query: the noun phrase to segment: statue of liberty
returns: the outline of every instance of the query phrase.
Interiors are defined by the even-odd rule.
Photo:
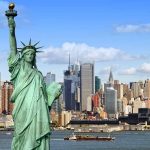
[[[30,40],[28,46],[22,42],[23,47],[18,50],[16,41],[15,30],[15,24],[14,17],[17,16],[17,11],[13,10],[15,5],[12,2],[9,6],[9,10],[6,11],[6,15],[8,19],[9,30],[10,50],[10,54],[8,60],[9,71],[11,74],[11,82],[13,83],[14,89],[13,93],[11,97],[11,102],[14,103],[13,117],[14,123],[14,134],[11,149],[14,150],[50,150],[50,127],[49,108],[52,104],[55,99],[58,98],[61,92],[61,87],[58,83],[53,83],[47,88],[45,83],[43,77],[42,73],[38,71],[36,64],[36,55],[40,47],[36,47],[38,43],[32,45]]]

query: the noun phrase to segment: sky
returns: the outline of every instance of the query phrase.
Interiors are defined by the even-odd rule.
[[[18,17],[15,17],[16,25],[16,30],[17,46],[22,47],[21,41],[28,44],[30,37],[34,43],[40,41],[39,46],[45,46],[41,49],[43,52],[37,55],[37,63],[38,69],[42,72],[44,76],[49,72],[56,74],[56,81],[63,82],[63,73],[68,67],[68,62],[69,54],[70,52],[71,64],[73,64],[78,60],[82,63],[89,62],[95,64],[95,75],[99,77],[103,83],[108,80],[110,69],[112,70],[114,79],[119,80],[123,83],[135,82],[141,80],[145,80],[150,78],[150,8],[149,10],[150,0],[81,0],[30,0],[14,0],[15,5],[15,9],[18,13]],[[1,78],[3,81],[10,80],[10,75],[8,71],[7,59],[9,52],[9,41],[7,19],[5,15],[5,10],[8,10],[8,4],[13,1],[0,0],[0,66]]]

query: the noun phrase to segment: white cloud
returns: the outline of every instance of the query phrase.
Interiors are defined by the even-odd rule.
[[[124,75],[133,75],[139,73],[144,73],[145,74],[150,73],[150,63],[144,63],[142,64],[136,68],[133,67],[122,70],[117,74]]]
[[[128,24],[126,25],[121,25],[116,27],[116,31],[119,32],[150,32],[150,24],[140,24],[136,25]]]
[[[125,69],[119,72],[120,75],[134,75],[136,72],[136,68],[132,68],[134,67],[126,69]]]
[[[143,63],[137,70],[138,72],[145,73],[150,73],[150,63]]]
[[[43,62],[50,63],[68,63],[69,52],[70,54],[71,62],[73,63],[78,59],[83,62],[91,62],[96,61],[94,62],[102,61],[121,60],[132,60],[137,58],[136,56],[131,56],[123,51],[119,49],[110,47],[107,48],[103,47],[93,47],[88,45],[84,43],[65,42],[62,46],[58,47],[53,47],[51,46],[45,49],[43,49],[44,52],[40,54],[39,53],[39,57]],[[137,57],[139,58],[141,57]]]

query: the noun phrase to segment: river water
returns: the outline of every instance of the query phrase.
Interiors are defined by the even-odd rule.
[[[110,135],[116,138],[114,141],[103,141],[105,142],[99,141],[65,141],[62,139],[66,136],[69,136],[71,133],[71,131],[53,131],[51,135],[51,139],[50,144],[51,150],[150,150],[150,131],[132,131],[114,132]],[[4,132],[0,131],[0,150],[10,150],[10,147],[12,139],[12,134],[9,132]],[[107,136],[107,133],[94,133],[94,135],[105,136]]]

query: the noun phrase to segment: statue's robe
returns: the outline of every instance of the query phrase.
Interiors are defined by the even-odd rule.
[[[15,103],[13,112],[14,128],[15,128],[14,135],[12,143],[12,150],[48,150],[50,149],[49,145],[50,139],[50,125],[49,112],[47,98],[46,88],[44,80],[42,75],[38,70],[34,68],[30,68],[27,73],[24,70],[24,63],[19,56],[19,54],[15,56],[10,55],[8,59],[9,70],[11,74],[11,80],[14,86],[14,90],[11,98],[11,102]]]

